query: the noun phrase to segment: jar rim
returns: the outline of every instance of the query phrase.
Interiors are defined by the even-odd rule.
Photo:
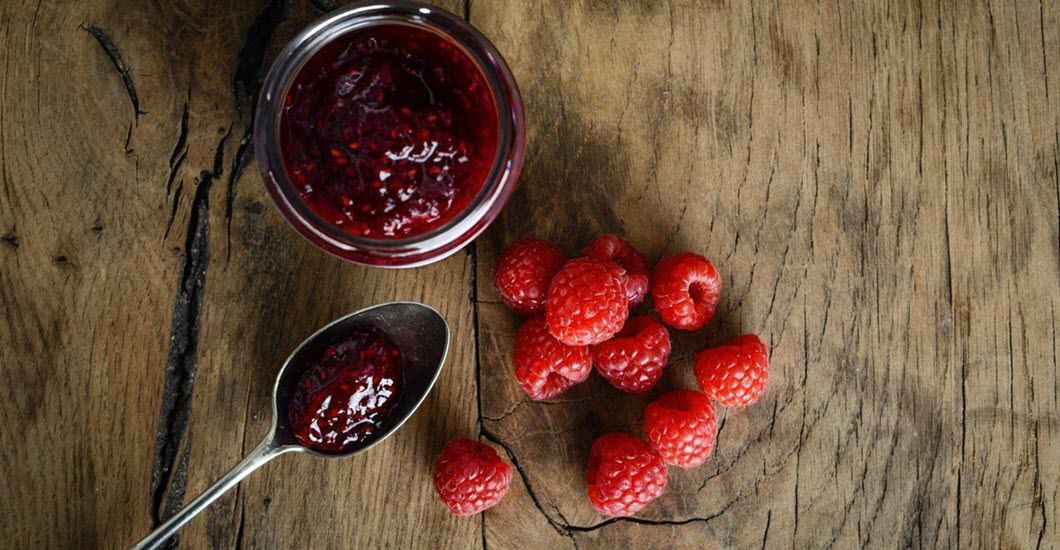
[[[441,8],[413,0],[390,0],[382,2],[358,2],[331,12],[313,22],[294,37],[277,56],[264,81],[255,111],[254,132],[255,152],[266,187],[286,220],[304,237],[328,253],[358,263],[396,267],[413,267],[437,261],[454,253],[481,233],[500,211],[493,206],[499,201],[503,205],[511,195],[522,164],[525,149],[522,100],[510,70],[494,46],[470,24]],[[323,219],[298,196],[288,176],[281,150],[280,128],[282,117],[282,105],[290,87],[305,64],[327,44],[340,37],[366,28],[394,24],[412,26],[438,35],[457,46],[474,64],[486,82],[495,103],[498,122],[498,137],[491,169],[474,198],[450,219],[424,233],[401,238],[383,239],[351,235]]]

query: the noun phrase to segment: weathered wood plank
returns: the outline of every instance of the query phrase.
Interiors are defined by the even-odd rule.
[[[1055,546],[1060,435],[1056,431],[1056,311],[1060,297],[1057,219],[1057,5],[986,3],[957,7],[932,3],[675,3],[473,3],[471,17],[507,53],[526,96],[531,127],[530,159],[518,197],[479,249],[479,317],[497,327],[480,326],[484,431],[517,458],[541,520],[579,546],[652,545],[795,546]],[[604,521],[582,497],[584,465],[591,437],[611,429],[636,430],[643,399],[621,395],[595,379],[548,404],[528,403],[509,373],[515,319],[499,306],[488,275],[502,245],[525,234],[554,238],[571,253],[600,231],[622,232],[653,258],[690,247],[716,260],[728,285],[716,321],[698,335],[679,335],[674,361],[660,387],[689,386],[692,352],[744,330],[758,332],[771,344],[774,376],[767,398],[749,410],[725,414],[716,456],[699,470],[672,471],[670,492],[635,520]],[[530,545],[539,529],[511,529],[529,503],[521,498],[518,506],[501,506],[486,515],[486,534],[513,546]]]
[[[448,546],[464,547],[482,540],[478,523],[451,525],[447,512],[433,501],[429,463],[448,437],[473,432],[477,420],[474,373],[472,312],[470,299],[471,257],[465,253],[430,268],[399,272],[359,268],[324,255],[297,237],[272,209],[255,169],[237,172],[243,155],[234,135],[247,133],[252,95],[267,64],[291,36],[322,13],[312,5],[274,2],[260,6],[249,27],[239,55],[227,64],[235,79],[234,134],[225,148],[223,166],[229,187],[231,208],[211,210],[211,226],[228,230],[211,232],[210,249],[220,251],[211,257],[203,311],[198,373],[188,426],[187,495],[199,493],[257,443],[267,430],[271,382],[282,361],[303,338],[328,320],[366,305],[396,299],[421,300],[438,308],[449,320],[453,334],[451,355],[435,394],[401,433],[366,456],[339,462],[288,456],[247,482],[183,531],[183,543],[192,546],[230,546],[273,547],[293,544],[330,547],[339,543],[364,546],[406,546],[417,542],[425,529]],[[374,528],[405,521],[389,502],[401,497],[402,507],[420,511],[415,528]]]
[[[250,110],[261,73],[288,37],[336,2],[268,0],[166,4],[98,0],[77,5],[37,0],[0,5],[4,55],[0,57],[0,382],[1,539],[14,546],[109,547],[126,545],[237,461],[266,431],[271,378],[292,346],[324,321],[366,304],[416,298],[440,308],[455,329],[452,356],[436,392],[401,434],[366,456],[339,463],[287,456],[250,479],[182,532],[184,546],[585,547],[624,546],[977,546],[1056,547],[1060,457],[1057,416],[1060,280],[1060,6],[1055,2],[796,2],[446,2],[493,38],[514,69],[527,103],[531,145],[522,185],[510,208],[474,249],[429,268],[394,273],[357,268],[321,255],[285,228],[264,194],[249,154]],[[774,380],[761,404],[724,416],[716,455],[704,468],[672,472],[670,492],[635,520],[605,520],[584,499],[583,467],[592,436],[613,429],[635,432],[646,397],[621,396],[596,378],[547,404],[528,402],[509,372],[516,319],[499,306],[489,276],[502,244],[530,233],[555,239],[571,253],[603,230],[623,233],[653,258],[687,248],[715,258],[727,285],[717,319],[701,333],[676,335],[675,359],[659,388],[690,387],[693,352],[741,331],[759,332],[773,348]],[[481,518],[452,518],[433,500],[429,464],[447,438],[477,433],[518,467],[510,496]]]
[[[195,189],[189,177],[182,195],[167,185],[174,139],[179,136],[189,65],[174,62],[173,44],[183,37],[182,50],[189,60],[223,45],[173,11],[143,21],[136,9],[100,2],[71,5],[47,2],[4,5],[3,132],[3,228],[7,235],[2,272],[6,321],[3,325],[4,426],[2,433],[4,482],[12,496],[3,507],[4,540],[15,546],[73,547],[110,546],[137,538],[150,524],[156,498],[151,484],[157,468],[156,449],[164,371],[182,361],[166,351],[178,347],[169,334],[184,336],[177,289],[189,251],[181,228],[169,234],[171,208]],[[217,139],[210,114],[211,73],[199,76],[207,117],[195,119],[199,131],[185,138],[186,162],[208,169]],[[220,26],[233,26],[239,12],[234,5],[211,15]]]
[[[255,1],[223,6],[100,3],[74,8],[42,3],[10,10],[5,34],[12,46],[4,68],[4,310],[4,380],[11,393],[4,401],[4,417],[23,430],[3,430],[5,482],[14,496],[3,509],[6,541],[54,547],[127,545],[234,464],[265,433],[272,377],[293,346],[326,320],[365,305],[395,299],[419,299],[435,306],[451,321],[454,336],[449,364],[436,393],[401,435],[366,457],[339,463],[293,459],[261,473],[268,478],[226,498],[182,533],[185,545],[289,545],[297,542],[409,545],[427,529],[454,547],[481,541],[479,522],[450,527],[448,514],[433,501],[427,464],[448,437],[474,431],[476,424],[471,296],[472,256],[463,254],[425,270],[389,272],[356,268],[320,254],[288,230],[270,205],[250,159],[250,112],[261,74],[285,40],[322,12],[310,5]],[[415,529],[363,529],[393,522],[392,494],[423,513]],[[28,382],[41,396],[20,389]]]

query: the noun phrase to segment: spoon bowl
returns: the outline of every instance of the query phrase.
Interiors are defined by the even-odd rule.
[[[303,341],[287,359],[277,376],[273,391],[273,427],[271,432],[277,445],[296,447],[290,450],[327,458],[345,457],[361,453],[380,443],[404,424],[426,397],[440,373],[449,347],[449,329],[445,320],[434,308],[415,302],[391,302],[366,308],[337,319],[323,327]],[[308,363],[335,340],[358,329],[365,329],[372,327],[381,328],[402,353],[403,385],[398,401],[377,430],[363,442],[347,451],[336,453],[321,452],[301,445],[294,437],[287,412],[293,389],[303,374]]]
[[[249,474],[274,458],[288,452],[299,452],[326,458],[346,457],[361,453],[380,443],[400,428],[418,408],[433,387],[442,369],[448,350],[450,335],[447,322],[434,308],[415,302],[390,302],[369,307],[339,318],[326,325],[304,340],[287,359],[277,375],[272,395],[272,424],[264,440],[237,465],[201,495],[173,515],[133,548],[138,549],[157,548],[199,512]],[[293,435],[287,411],[294,388],[312,360],[334,341],[358,329],[374,327],[383,331],[400,351],[402,356],[403,386],[396,403],[375,431],[353,448],[342,452],[322,452],[301,445]]]

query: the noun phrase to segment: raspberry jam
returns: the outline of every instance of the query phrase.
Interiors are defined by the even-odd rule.
[[[402,360],[400,352],[381,330],[374,328],[360,329],[328,346],[310,363],[293,391],[288,411],[292,432],[301,445],[322,452],[342,453],[351,450],[373,433],[393,408],[401,389],[402,379]]]
[[[311,56],[295,76],[285,98],[280,121],[280,147],[286,172],[297,195],[322,219],[351,236],[375,239],[394,239],[418,236],[446,224],[470,205],[490,176],[498,148],[498,111],[489,87],[477,65],[459,46],[438,33],[408,25],[395,23],[366,26],[336,37]]]

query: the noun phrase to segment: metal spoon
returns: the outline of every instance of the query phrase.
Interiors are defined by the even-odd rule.
[[[449,328],[444,318],[431,307],[416,302],[392,302],[366,308],[333,321],[302,342],[286,361],[277,376],[273,390],[272,425],[264,440],[238,464],[213,485],[166,521],[132,548],[137,549],[157,548],[193,517],[249,474],[281,454],[294,451],[327,458],[352,456],[368,450],[398,430],[415,411],[432,388],[442,368],[449,347]],[[380,427],[360,445],[349,451],[341,453],[321,453],[300,445],[291,432],[287,410],[292,390],[302,373],[308,359],[318,354],[338,336],[348,334],[355,328],[376,326],[386,333],[402,353],[404,378],[401,396]]]

